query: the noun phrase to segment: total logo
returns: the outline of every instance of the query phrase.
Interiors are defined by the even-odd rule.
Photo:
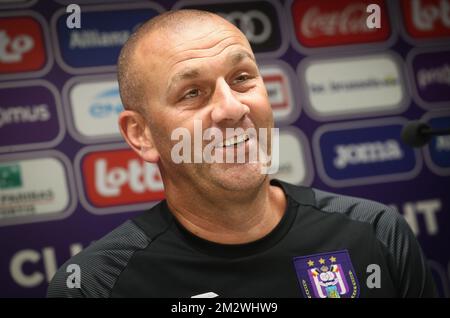
[[[260,65],[260,72],[262,76],[269,98],[272,107],[274,118],[277,123],[284,122],[292,122],[296,120],[300,114],[300,110],[296,103],[296,99],[291,85],[294,85],[296,78],[288,65],[275,63],[271,64]]]
[[[450,36],[450,0],[402,0],[401,3],[406,31],[411,37],[419,39],[430,39]]]
[[[21,17],[0,17],[0,74],[23,72],[37,71],[45,67],[47,56],[44,43],[44,37],[43,30],[39,22],[32,17],[25,16]]]
[[[293,27],[297,41],[304,47],[315,48],[354,44],[369,43],[386,41],[391,36],[391,29],[388,17],[388,12],[385,1],[381,0],[342,0],[338,1],[316,0],[296,0],[291,3],[290,9],[292,16]],[[367,25],[367,18],[369,14],[366,7],[371,4],[377,4],[380,8],[381,28],[369,28]]]
[[[314,150],[318,159],[318,171],[324,182],[332,186],[340,187],[411,179],[417,175],[422,163],[419,152],[403,144],[400,139],[400,135],[404,120],[397,118],[392,118],[381,121],[367,121],[324,125],[317,130],[313,137]]]
[[[88,203],[91,207],[98,208],[102,208],[111,207],[119,205],[129,205],[162,200],[164,197],[164,191],[162,179],[157,166],[143,161],[130,149],[117,149],[115,150],[95,151],[82,155],[81,163],[82,181]]]
[[[69,82],[63,90],[66,100],[70,107],[73,120],[70,124],[74,127],[69,127],[75,138],[82,142],[90,142],[94,140],[98,140],[115,139],[120,138],[120,134],[117,122],[119,113],[123,110],[123,106],[120,97],[118,85],[117,81],[111,77],[102,77],[76,78]]]
[[[240,1],[237,3],[223,1],[223,3],[218,3],[213,1],[209,4],[204,1],[180,1],[174,7],[174,9],[189,8],[210,11],[220,15],[238,27],[246,36],[256,54],[263,53],[269,53],[280,52],[285,49],[284,34],[279,16],[280,9],[277,1]]]

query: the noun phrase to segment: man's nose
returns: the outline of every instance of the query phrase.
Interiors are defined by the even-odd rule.
[[[214,105],[211,115],[213,122],[218,123],[225,121],[228,124],[237,122],[241,120],[244,116],[250,112],[250,110],[248,106],[240,102],[238,98],[234,95],[236,94],[225,80],[222,78],[217,81],[216,87],[214,92],[212,101]]]

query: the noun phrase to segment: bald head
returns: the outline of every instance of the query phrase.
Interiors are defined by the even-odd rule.
[[[145,75],[137,58],[137,52],[144,39],[147,39],[156,33],[160,37],[170,33],[178,33],[184,30],[189,24],[193,22],[201,24],[205,20],[215,20],[218,22],[230,24],[235,29],[233,25],[221,17],[211,12],[189,9],[182,9],[184,10],[170,11],[166,12],[151,19],[140,26],[129,38],[121,50],[118,61],[118,80],[121,99],[125,109],[137,111],[144,114],[142,104],[144,103],[146,90],[144,89]],[[152,46],[158,48],[158,42],[156,39]]]

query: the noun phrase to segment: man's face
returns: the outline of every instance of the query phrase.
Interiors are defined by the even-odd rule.
[[[164,31],[160,34],[153,34],[147,43],[145,39],[138,51],[138,62],[145,73],[146,111],[150,119],[149,123],[155,145],[160,155],[160,167],[166,177],[176,180],[183,177],[193,184],[208,185],[230,190],[242,190],[253,188],[262,183],[266,176],[261,174],[260,163],[227,163],[174,163],[171,157],[171,149],[179,140],[171,140],[171,133],[178,128],[187,128],[194,140],[194,120],[201,120],[203,131],[208,128],[219,128],[226,140],[226,128],[253,128],[257,131],[261,128],[273,128],[273,116],[267,93],[263,81],[256,64],[253,53],[244,35],[232,25],[218,19],[208,19],[197,23],[191,23],[172,32]],[[237,147],[244,147],[247,151],[251,142],[257,143],[258,136],[237,146],[214,148],[213,153],[217,151],[221,155],[226,155],[227,150],[237,152]],[[203,148],[211,141],[202,139]],[[151,61],[145,56],[152,56]]]

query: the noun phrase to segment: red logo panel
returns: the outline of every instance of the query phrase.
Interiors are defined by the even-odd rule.
[[[146,163],[135,154],[132,150],[124,149],[126,150],[116,150],[93,152],[85,155],[82,161],[82,171],[84,184],[87,198],[91,204],[97,207],[108,207],[118,205],[123,205],[143,203],[154,201],[158,201],[164,199],[164,193],[162,180],[157,165]]]
[[[323,0],[297,0],[292,3],[291,9],[296,37],[302,46],[312,48],[378,42],[384,41],[388,39],[391,33],[391,29],[385,2],[381,0],[341,0],[337,1]],[[380,13],[381,27],[370,29],[367,25],[367,19],[371,13],[367,11],[367,6],[371,4],[377,4],[380,8]]]
[[[405,28],[409,35],[415,38],[423,39],[428,38],[433,38],[446,37],[450,36],[450,1],[446,0],[402,0],[401,5],[403,13]]]
[[[43,33],[41,25],[32,17],[8,17],[0,19],[0,73],[8,73],[21,72],[36,71],[44,67],[47,58],[45,50]]]

